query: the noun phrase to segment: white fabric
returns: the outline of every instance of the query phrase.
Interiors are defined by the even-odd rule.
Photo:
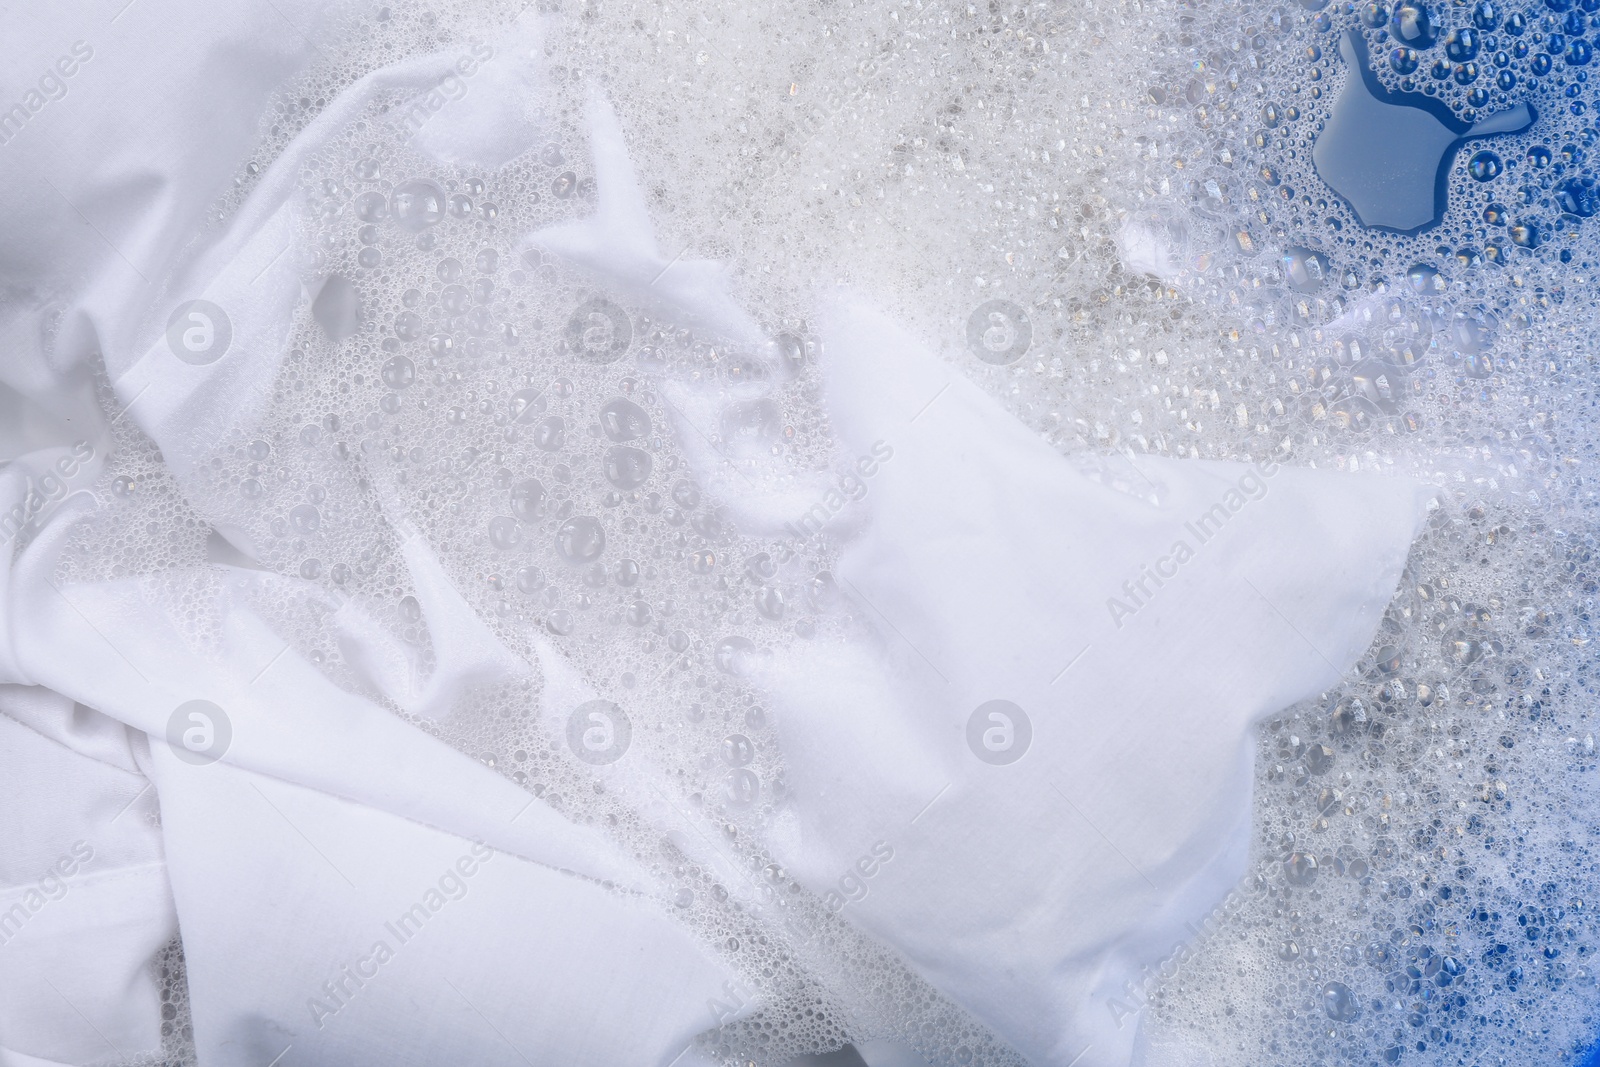
[[[159,1052],[162,1017],[150,964],[156,951],[181,929],[201,1063],[261,1067],[294,1046],[293,1063],[426,1064],[453,1057],[477,1063],[667,1064],[717,1018],[707,1007],[732,976],[662,912],[651,877],[607,841],[369,700],[335,687],[251,606],[269,582],[311,603],[318,592],[286,579],[232,566],[195,567],[157,579],[60,582],[57,568],[77,522],[117,506],[86,493],[109,441],[86,384],[101,358],[128,417],[149,435],[182,485],[229,428],[249,426],[273,386],[290,317],[307,297],[290,254],[299,161],[380,87],[429,88],[455,63],[455,55],[426,56],[364,78],[331,104],[266,175],[228,226],[188,246],[251,146],[264,101],[312,55],[318,5],[142,0],[114,17],[59,7],[22,12],[5,48],[67,47],[98,26],[66,91],[0,147],[0,175],[32,208],[0,243],[7,450],[0,478],[0,514],[14,514],[0,566],[0,680],[14,696],[0,703],[0,769],[6,776],[0,897],[23,900],[28,918],[0,950],[0,1062],[88,1064]],[[528,671],[469,611],[423,542],[413,536],[402,546],[440,665],[423,680],[357,603],[326,604],[344,648],[376,692],[417,713],[437,714],[462,686]],[[204,367],[176,360],[162,336],[172,306],[196,295],[227,305],[234,332],[229,353]],[[221,763],[195,767],[166,745],[168,716],[191,698],[223,707],[233,736]],[[173,624],[164,590],[186,584],[221,627],[214,647],[198,648]],[[419,902],[430,917],[355,993],[341,967],[369,967],[388,923]],[[525,89],[532,29],[519,28],[504,47],[517,54],[484,102]],[[78,841],[87,850],[58,901],[46,866],[70,860]],[[477,864],[459,900],[438,887],[463,856]],[[55,55],[6,55],[7,70],[47,69]],[[429,144],[462,146],[441,123]]]
[[[440,661],[427,679],[357,603],[326,605],[371,697],[337,688],[252,606],[267,586],[312,602],[316,589],[244,568],[212,564],[152,579],[57,582],[77,522],[116,506],[77,490],[93,478],[108,439],[88,387],[100,359],[121,402],[184,486],[228,429],[248,426],[273,387],[289,319],[308,297],[290,255],[299,160],[382,86],[427,88],[451,69],[454,55],[423,56],[361,79],[310,125],[223,229],[189,245],[257,133],[243,121],[311,55],[316,5],[139,0],[96,35],[67,90],[0,147],[0,173],[31,212],[0,241],[6,432],[0,510],[27,520],[0,564],[0,766],[7,776],[0,892],[28,915],[0,952],[0,1062],[89,1064],[158,1051],[161,1018],[149,961],[181,930],[202,1067],[291,1062],[400,1065],[438,1062],[666,1065],[717,1016],[706,1009],[732,975],[661,912],[650,875],[610,843],[381,707],[377,695],[419,715],[441,714],[457,688],[531,670],[476,619],[420,539],[403,549]],[[1107,1003],[1238,875],[1247,807],[1249,723],[1330,684],[1363,650],[1402,567],[1423,494],[1399,481],[1221,464],[1140,461],[1154,503],[1088,481],[967,381],[861,305],[830,299],[825,310],[829,407],[844,456],[874,456],[875,470],[837,573],[845,596],[879,625],[885,643],[808,647],[774,660],[764,677],[776,703],[794,801],[772,844],[797,877],[872,934],[1039,1065],[1127,1063],[1133,1037]],[[600,214],[532,236],[538,246],[738,336],[754,330],[713,265],[675,259],[656,245],[615,117],[597,100],[592,108]],[[429,124],[418,143],[445,158],[496,161],[533,136],[521,96],[537,89],[534,29],[516,29],[499,47],[516,62],[488,75],[458,124]],[[197,295],[227,306],[235,334],[229,355],[205,367],[178,362],[161,336],[175,301]],[[233,738],[221,763],[195,767],[164,745],[169,715],[192,698],[224,708]],[[968,716],[991,699],[1015,700],[1033,722],[1028,752],[1010,765],[984,763],[967,744]],[[747,533],[778,536],[823,481],[739,503]],[[172,621],[163,589],[184,583],[219,622],[215,646],[196,648]],[[12,41],[75,44],[79,11],[39,7],[20,16]],[[1144,568],[1167,567],[1188,523],[1220,503],[1227,518],[1157,589]],[[419,903],[428,916],[404,942],[386,926]],[[48,69],[50,52],[6,55],[8,70]],[[697,457],[707,485],[727,484],[718,456]],[[55,863],[74,868],[64,896],[43,882]],[[689,419],[721,401],[679,389]],[[546,657],[561,694],[589,692]],[[403,533],[409,518],[389,493],[384,518]]]
[[[759,394],[760,388],[659,383],[684,422],[683,447],[747,533],[791,542],[826,527],[849,539],[836,567],[840,593],[882,631],[883,644],[803,644],[757,672],[774,697],[792,802],[771,843],[791,871],[853,923],[897,948],[920,974],[1041,1067],[1127,1065],[1139,1031],[1124,997],[1144,965],[1158,962],[1243,874],[1248,842],[1251,724],[1333,685],[1368,647],[1434,492],[1411,481],[1253,464],[1138,459],[1134,495],[1095,482],[1030,433],[992,399],[857,299],[825,297],[821,335],[829,414],[850,483],[758,472],[763,490],[708,443],[720,409]],[[625,291],[661,259],[614,114],[597,102],[589,108],[601,207],[594,217],[535,234],[533,244],[575,256]],[[1020,704],[1033,729],[1023,757],[1005,766],[984,762],[969,742],[969,717],[993,699]],[[726,322],[726,297],[706,286],[664,295],[688,314]],[[983,718],[975,743],[991,728],[998,743],[1015,724]]]
[[[177,932],[159,829],[153,824],[154,797],[135,759],[129,731],[121,724],[45,689],[0,685],[0,856],[0,1064],[22,1054],[60,1063],[93,1063],[159,1047],[160,993],[148,961]]]
[[[730,976],[646,902],[631,904],[596,883],[611,874],[643,882],[617,854],[493,774],[377,709],[361,709],[289,652],[247,690],[207,663],[170,652],[181,640],[154,610],[127,622],[106,602],[84,607],[127,651],[102,647],[86,674],[105,683],[78,687],[130,719],[139,719],[147,691],[115,657],[127,654],[165,676],[165,686],[218,695],[236,731],[226,762],[198,767],[179,761],[162,741],[151,747],[163,820],[161,842],[150,842],[144,864],[111,886],[109,875],[77,887],[21,928],[27,937],[5,947],[7,977],[29,992],[12,1001],[22,1052],[72,1063],[98,1062],[107,1050],[72,1019],[83,1011],[119,1052],[148,1051],[158,1015],[147,962],[173,931],[162,843],[172,872],[194,999],[196,1037],[205,1063],[244,1065],[268,1061],[294,1043],[311,1062],[423,1063],[471,1048],[474,1062],[519,1062],[519,1050],[556,1050],[575,1063],[656,1062],[717,1020],[706,1007]],[[502,854],[468,884],[472,905],[444,904],[414,947],[383,927],[425,897],[459,858],[491,852],[472,840],[487,840],[545,862],[545,867]],[[4,748],[35,774],[16,778],[20,795],[47,812],[65,796],[87,804],[100,766],[70,767],[36,758],[43,740]],[[324,783],[347,793],[358,787],[368,757],[379,803],[367,806],[231,766],[270,758],[282,745],[292,752],[326,756],[329,767],[291,772],[296,778],[350,771]],[[93,844],[140,823],[105,800],[70,821],[58,844],[31,850],[36,857],[69,853],[72,833]],[[383,941],[396,957],[344,1010],[320,988]],[[95,635],[69,631],[76,615],[62,618],[69,630],[44,629],[30,663],[94,646]],[[385,807],[457,830],[451,835],[385,812]],[[71,1009],[39,1002],[53,980]],[[46,667],[59,689],[72,687],[69,675]],[[333,1002],[339,1025],[310,1004]],[[626,1028],[604,1025],[614,1012],[631,1021]],[[459,1009],[442,995],[459,985]],[[98,1003],[116,1026],[91,1015]],[[97,988],[116,979],[127,991]],[[5,732],[35,738],[19,724]],[[130,781],[116,795],[138,796]]]
[[[663,1066],[716,1019],[705,1006],[729,976],[645,901],[623,901],[588,878],[509,856],[379,810],[222,764],[195,768],[158,745],[154,750],[176,899],[186,942],[204,950],[189,955],[188,976],[196,1017],[215,1021],[196,1033],[200,1063],[260,1067],[292,1046],[294,1063],[371,1064],[460,1062],[511,1065],[547,1062]]]
[[[591,88],[586,114],[598,184],[598,209],[593,216],[548,227],[531,236],[530,244],[604,276],[609,284],[630,300],[660,302],[672,307],[678,317],[709,326],[734,340],[752,344],[762,338],[754,321],[727,293],[727,266],[716,261],[684,258],[682,248],[675,257],[664,254],[656,241],[647,208],[635,178],[617,115],[597,89]]]
[[[881,627],[883,649],[813,643],[769,670],[798,818],[778,851],[805,884],[831,898],[849,919],[900,948],[922,974],[1039,1064],[1126,1064],[1133,1030],[1109,1004],[1144,963],[1157,961],[1242,873],[1247,839],[1251,723],[1332,685],[1366,648],[1395,587],[1430,494],[1409,481],[1336,475],[1275,465],[1138,460],[1151,501],[1093,482],[1028,432],[991,399],[874,314],[845,306],[826,329],[829,412],[848,456],[893,450],[868,481],[866,530],[846,546],[835,571],[842,591]],[[1019,704],[1032,723],[1031,745],[1015,764],[988,765],[968,745],[968,717],[996,698]],[[868,856],[863,898],[839,885]]]

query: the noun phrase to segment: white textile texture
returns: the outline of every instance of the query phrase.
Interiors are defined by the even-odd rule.
[[[316,58],[321,8],[312,2],[140,0],[115,13],[62,4],[13,13],[4,69],[59,71],[63,91],[5,130],[0,175],[16,203],[0,255],[0,1067],[132,1063],[191,1039],[201,1067],[475,1064],[654,1067],[703,1062],[695,1037],[752,1011],[721,948],[678,919],[661,873],[586,817],[561,810],[432,732],[465,692],[539,676],[545,702],[529,714],[555,727],[598,692],[541,633],[514,652],[466,599],[395,485],[368,484],[431,642],[426,672],[365,603],[330,595],[314,574],[256,567],[249,535],[208,512],[201,486],[219,440],[249,433],[274,402],[296,314],[344,330],[343,280],[307,285],[299,261],[302,166],[381,92],[434,86],[459,62],[455,48],[399,61],[345,85],[220,222],[211,213],[252,151],[268,99]],[[1138,1027],[1116,1009],[1122,991],[1240,878],[1248,840],[1251,727],[1266,715],[1329,688],[1361,658],[1395,589],[1429,496],[1414,482],[1262,464],[1140,459],[1118,488],[1091,478],[858,294],[826,291],[815,300],[829,431],[863,487],[861,503],[831,502],[825,477],[767,493],[741,484],[692,419],[721,400],[702,382],[655,378],[686,414],[678,428],[693,472],[750,537],[787,538],[796,515],[843,546],[817,594],[866,626],[737,665],[770,696],[789,787],[761,842],[800,885],[1038,1067],[1119,1067],[1134,1061]],[[586,273],[604,293],[650,301],[737,343],[760,343],[761,328],[732,295],[723,264],[662,253],[616,117],[597,86],[580,117],[592,147],[598,213],[530,233],[520,247]],[[196,511],[173,524],[211,544],[211,558],[131,575],[117,558],[84,558],[82,530],[121,521],[103,469],[120,419],[129,420]],[[415,143],[436,160],[496,167],[536,146],[524,103],[542,92],[538,26],[531,16],[506,31],[452,123],[429,125]],[[595,775],[662,833],[692,838],[696,824],[666,803],[683,770],[643,758]],[[179,295],[228,308],[228,355],[210,363],[182,358],[167,317]],[[356,682],[340,685],[260,602],[293,601],[334,639]],[[181,947],[189,1035],[162,989]],[[902,1048],[863,1043],[870,1062],[905,1063]]]

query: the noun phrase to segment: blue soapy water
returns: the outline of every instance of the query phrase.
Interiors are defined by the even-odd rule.
[[[1404,269],[1388,252],[1407,258],[1453,259],[1466,268],[1502,266],[1526,256],[1585,268],[1600,259],[1595,234],[1583,235],[1580,224],[1600,211],[1600,188],[1587,157],[1600,134],[1593,119],[1600,97],[1589,78],[1600,29],[1600,0],[1553,0],[1512,10],[1490,0],[1448,7],[1413,1],[1333,4],[1301,0],[1313,13],[1303,27],[1310,84],[1298,105],[1271,100],[1262,110],[1254,147],[1286,240],[1327,250],[1336,275],[1361,286]],[[1425,241],[1373,244],[1363,233],[1429,238]],[[1339,244],[1360,249],[1354,257],[1338,255]]]
[[[1600,169],[1590,157],[1599,138],[1600,84],[1591,82],[1600,0],[1548,0],[1519,6],[1300,0],[1300,11],[1239,6],[1237,14],[1195,15],[1190,41],[1209,35],[1229,47],[1197,48],[1184,75],[1199,70],[1217,99],[1191,94],[1187,115],[1152,92],[1152,117],[1167,123],[1167,137],[1187,120],[1214,130],[1188,157],[1163,237],[1188,257],[1162,277],[1225,310],[1230,340],[1277,373],[1302,375],[1289,391],[1315,425],[1368,442],[1378,455],[1514,439],[1525,457],[1559,439],[1560,463],[1592,463],[1593,271],[1600,266]],[[1516,629],[1517,655],[1549,655],[1539,686],[1500,674],[1483,710],[1522,725],[1490,738],[1452,769],[1490,782],[1462,805],[1444,800],[1395,847],[1412,865],[1403,879],[1392,869],[1363,891],[1345,943],[1312,958],[1291,924],[1276,957],[1305,971],[1300,991],[1288,984],[1260,1058],[1266,1062],[1555,1063],[1600,1067],[1595,993],[1592,744],[1587,703],[1558,711],[1544,676],[1583,677],[1594,659],[1586,628],[1569,656],[1542,620]],[[1551,521],[1584,545],[1560,549],[1551,583],[1561,601],[1588,596],[1592,512],[1542,489],[1522,495],[1518,522]],[[1444,660],[1468,674],[1509,655],[1467,634],[1449,637]],[[1582,729],[1564,726],[1559,735],[1570,760],[1537,767],[1519,731],[1556,733],[1552,719],[1577,716]],[[1525,411],[1563,408],[1561,431]],[[1472,491],[1496,493],[1509,462]],[[1288,741],[1277,752],[1285,762],[1306,756]],[[1293,856],[1283,866],[1290,894],[1298,883]],[[1305,791],[1317,790],[1316,768],[1307,762]],[[1335,911],[1327,896],[1304,911]]]
[[[1471,125],[1461,122],[1440,100],[1416,92],[1387,92],[1370,72],[1364,39],[1353,30],[1341,37],[1340,53],[1350,73],[1312,152],[1319,176],[1344,199],[1364,225],[1413,234],[1439,223],[1447,204],[1448,167],[1458,149],[1468,140],[1520,132],[1533,124],[1537,114],[1523,101]],[[1490,181],[1504,169],[1497,154],[1481,150],[1468,165],[1474,179]],[[1458,54],[1476,54],[1476,38],[1468,48],[1460,34],[1451,34]],[[1415,17],[1408,24],[1415,31]]]
[[[1226,116],[1243,127],[1242,139],[1221,130],[1205,173],[1185,173],[1180,192],[1190,200],[1189,242],[1215,248],[1195,263],[1230,263],[1222,272],[1203,265],[1189,279],[1189,293],[1258,309],[1257,330],[1283,323],[1311,327],[1341,319],[1378,294],[1399,294],[1408,271],[1420,265],[1441,273],[1436,293],[1453,293],[1451,313],[1483,313],[1501,268],[1512,268],[1524,285],[1546,286],[1551,300],[1564,299],[1565,271],[1600,267],[1600,229],[1582,224],[1600,212],[1600,179],[1589,156],[1599,136],[1600,85],[1590,85],[1595,43],[1600,37],[1600,0],[1553,0],[1511,9],[1489,0],[1445,6],[1413,0],[1331,3],[1302,0],[1300,18],[1278,8],[1264,17],[1268,33],[1233,38],[1247,49],[1213,55],[1203,66],[1230,84],[1250,70],[1266,74],[1252,103]],[[1488,373],[1496,357],[1487,352],[1461,362],[1469,378]],[[1297,269],[1307,252],[1318,256],[1310,273]]]

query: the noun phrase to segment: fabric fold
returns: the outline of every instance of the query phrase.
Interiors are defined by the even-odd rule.
[[[252,122],[229,122],[223,144],[198,137],[221,109],[250,118],[313,57],[313,40],[280,33],[285,19],[318,20],[296,6],[252,4],[218,15],[181,0],[157,0],[128,11],[113,35],[155,22],[183,27],[173,39],[205,59],[163,66],[152,81],[171,100],[153,124],[131,114],[145,98],[77,81],[62,138],[8,144],[4,163],[36,175],[71,170],[58,192],[65,239],[42,249],[41,227],[0,261],[8,289],[3,335],[21,342],[3,377],[22,418],[0,474],[0,514],[14,514],[0,571],[0,681],[33,686],[128,733],[128,768],[46,741],[37,723],[0,719],[5,759],[59,747],[51,786],[24,777],[38,797],[94,798],[108,774],[130,809],[39,815],[49,860],[80,837],[105,857],[108,828],[140,827],[147,856],[119,880],[85,881],[32,916],[4,953],[0,1040],[7,1062],[88,1064],[159,1052],[164,1017],[152,960],[179,927],[191,984],[194,1040],[203,1064],[268,1064],[298,1037],[301,1062],[429,1063],[454,1054],[476,1062],[525,1062],[529,1056],[584,1064],[667,1063],[717,1018],[705,1006],[731,974],[662,909],[654,876],[596,829],[567,819],[495,771],[438,740],[406,717],[443,715],[471,688],[518,678],[529,670],[476,616],[402,512],[385,513],[429,631],[432,669],[422,673],[358,601],[326,605],[348,648],[367,651],[364,693],[337,686],[259,604],[279,595],[309,603],[310,590],[265,571],[188,559],[155,574],[111,575],[74,554],[84,531],[113,528],[132,512],[128,487],[103,484],[100,465],[117,422],[140,429],[194,511],[175,524],[227,542],[227,558],[253,564],[256,549],[204,480],[217,451],[248,442],[280,379],[289,328],[310,306],[299,228],[304,160],[379,98],[425,94],[458,67],[454,51],[410,58],[356,80],[311,120],[220,227],[208,216],[257,134]],[[371,919],[395,920],[418,902],[433,920],[354,1001],[344,966],[372,967]],[[530,113],[535,28],[512,32],[519,67],[494,78],[493,114]],[[84,403],[87,378],[102,366],[119,410],[104,415]],[[469,898],[439,880],[465,854],[482,865]],[[86,75],[146,58],[96,43]],[[76,458],[82,477],[42,481],[81,439],[93,456]],[[326,869],[337,852],[370,900]],[[25,864],[0,893],[35,893]],[[436,129],[423,143],[443,151],[467,144]],[[232,48],[261,56],[232,69],[218,61]],[[52,979],[73,1005],[47,1000]],[[616,1011],[631,1019],[627,1028],[601,1024]],[[33,260],[50,262],[54,274],[35,278]],[[76,740],[69,715],[55,732]],[[307,1008],[317,996],[336,1019]]]
[[[1399,579],[1431,492],[1404,479],[1331,474],[1284,465],[1137,459],[1144,496],[1095,483],[1027,431],[990,398],[861,305],[841,304],[826,329],[828,412],[849,449],[892,449],[871,480],[866,528],[843,546],[834,574],[841,591],[883,636],[881,646],[804,644],[778,656],[761,680],[773,691],[793,792],[793,823],[777,845],[788,867],[852,922],[897,947],[923,976],[1039,1064],[1126,1064],[1135,1028],[1106,999],[1183,936],[1183,922],[1207,912],[1242,873],[1249,797],[1249,728],[1259,718],[1331,686],[1364,652]]]
[[[593,1067],[633,1062],[661,1067],[715,1021],[705,1004],[720,993],[728,974],[647,899],[621,899],[589,878],[553,870],[373,808],[224,764],[198,767],[157,746],[155,780],[162,796],[175,895],[189,952],[188,969],[200,1062],[227,1067],[257,1067],[282,1055],[301,1064],[422,1065],[450,1059],[509,1066],[548,1059]]]
[[[0,687],[0,837],[7,845],[0,857],[0,1062],[39,1060],[78,1064],[116,1062],[161,1050],[160,994],[151,960],[177,933],[152,788],[134,760],[125,726],[43,688],[4,685]]]

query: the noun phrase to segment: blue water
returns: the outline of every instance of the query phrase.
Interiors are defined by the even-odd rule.
[[[1464,123],[1438,98],[1414,92],[1385,91],[1371,71],[1366,41],[1351,30],[1340,39],[1340,55],[1351,70],[1325,128],[1314,143],[1313,160],[1319,176],[1348,203],[1364,226],[1411,234],[1439,224],[1447,207],[1449,167],[1459,149],[1470,140],[1520,132],[1535,123],[1536,112],[1522,101],[1473,124]]]

